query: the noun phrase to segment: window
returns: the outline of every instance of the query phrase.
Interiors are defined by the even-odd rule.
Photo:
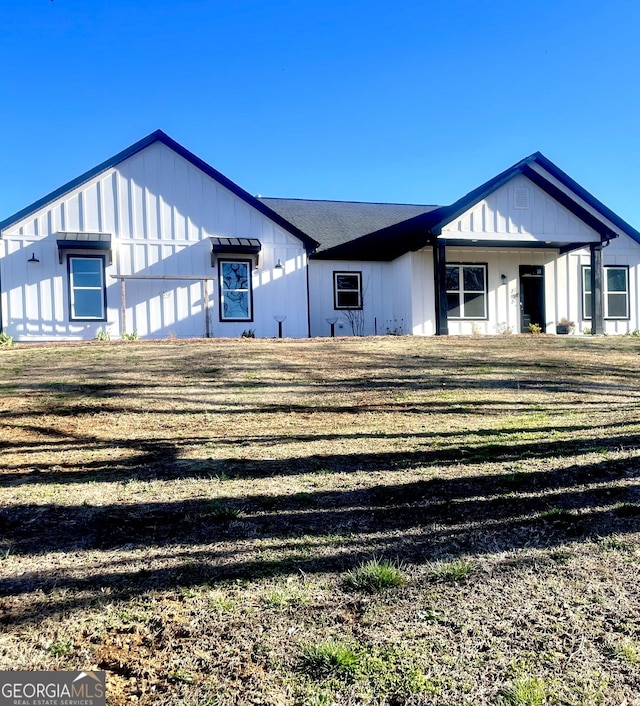
[[[253,321],[251,278],[252,261],[248,260],[218,260],[220,289],[220,321]]]
[[[454,319],[487,319],[486,306],[487,295],[486,284],[486,265],[446,265],[446,289],[448,317]]]
[[[105,314],[106,308],[106,296],[104,272],[104,257],[68,257],[68,264],[70,303],[70,320],[106,320]]]
[[[334,272],[334,309],[362,309],[362,276],[361,272]]]
[[[628,267],[621,267],[605,266],[604,271],[604,317],[608,319],[629,319],[628,293]],[[583,319],[591,319],[592,315],[591,306],[591,268],[583,265]]]

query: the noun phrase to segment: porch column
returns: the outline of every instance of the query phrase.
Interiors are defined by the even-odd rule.
[[[590,245],[590,263],[591,285],[591,308],[592,316],[591,335],[600,335],[604,333],[603,298],[603,282],[604,272],[603,268],[602,247],[601,243],[595,243]]]
[[[126,312],[126,286],[124,278],[120,278],[120,288],[121,310],[121,323],[120,321],[121,329],[121,335],[127,333]]]
[[[209,305],[209,298],[208,281],[205,277],[203,280],[204,298],[205,327],[205,338],[211,338],[210,326]]]
[[[434,282],[436,317],[436,335],[448,335],[448,321],[447,308],[446,285],[446,262],[445,243],[436,240],[433,247],[434,257]]]

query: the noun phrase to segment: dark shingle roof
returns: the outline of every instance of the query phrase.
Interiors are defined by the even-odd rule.
[[[419,215],[429,212],[438,207],[431,205],[423,205],[316,200],[273,198],[260,197],[262,201],[272,210],[320,243],[316,252],[320,253],[353,241],[365,235],[376,232]]]

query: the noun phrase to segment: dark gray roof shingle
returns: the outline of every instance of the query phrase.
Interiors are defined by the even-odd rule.
[[[317,253],[336,247],[414,217],[435,210],[436,206],[426,205],[316,200],[273,198],[260,197],[262,201],[270,208],[312,238],[320,243]]]

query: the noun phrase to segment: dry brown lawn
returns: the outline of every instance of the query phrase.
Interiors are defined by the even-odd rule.
[[[2,469],[0,483],[0,669],[102,669],[107,671],[108,704],[180,704],[187,706],[246,704],[502,704],[509,706],[640,704],[640,446],[640,339],[525,336],[461,338],[384,337],[363,339],[170,341],[17,347],[0,351]],[[352,585],[353,572],[373,557],[400,570],[401,585],[376,590]]]

